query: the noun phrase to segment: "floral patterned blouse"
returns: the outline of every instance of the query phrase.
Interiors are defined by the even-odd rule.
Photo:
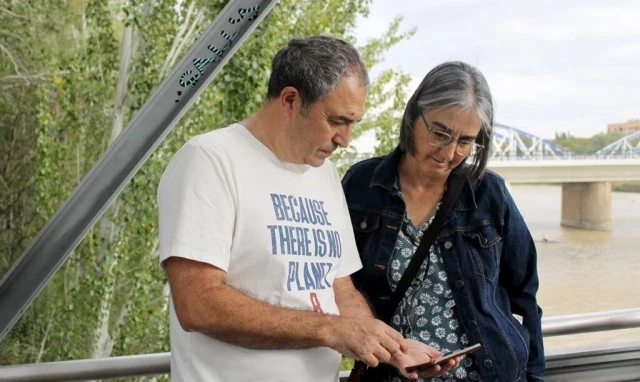
[[[459,322],[452,293],[447,281],[447,275],[444,269],[441,249],[434,244],[430,249],[429,260],[424,262],[418,271],[418,275],[407,291],[392,318],[391,326],[402,333],[407,338],[418,340],[446,354],[469,346],[469,341]],[[439,201],[434,212],[420,228],[416,227],[405,211],[404,220],[396,242],[394,252],[391,257],[388,276],[391,289],[395,290],[399,282],[428,227],[432,222],[440,206]],[[460,365],[438,378],[428,379],[433,382],[466,381],[481,381],[479,370],[472,355],[462,357]],[[404,382],[408,380],[395,371],[391,382]],[[396,180],[395,191],[398,196],[402,197],[398,179]]]

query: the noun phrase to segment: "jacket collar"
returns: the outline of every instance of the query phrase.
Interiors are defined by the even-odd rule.
[[[392,194],[398,173],[398,166],[401,159],[406,153],[398,146],[390,153],[382,157],[382,160],[375,170],[371,179],[370,187],[381,187]],[[455,204],[453,209],[460,211],[476,209],[477,207],[474,192],[474,188],[472,183],[468,177],[464,176],[463,180],[465,183]],[[455,179],[460,179],[456,176],[449,176],[448,183]],[[460,171],[454,171],[454,173],[461,173],[464,169],[460,167]]]

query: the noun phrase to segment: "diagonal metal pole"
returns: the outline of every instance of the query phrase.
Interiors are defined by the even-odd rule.
[[[25,251],[0,282],[0,342],[8,332],[91,227],[126,185],[223,66],[279,0],[230,0],[204,34],[149,99],[64,203],[56,212]]]

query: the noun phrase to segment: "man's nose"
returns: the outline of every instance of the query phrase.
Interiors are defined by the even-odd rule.
[[[347,127],[337,129],[336,133],[333,139],[334,144],[335,143],[342,148],[347,148],[349,145],[351,138],[351,127],[350,125],[346,126]]]

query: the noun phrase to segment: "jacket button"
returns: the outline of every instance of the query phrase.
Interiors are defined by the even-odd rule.
[[[374,267],[377,271],[378,270],[382,271],[386,269],[386,265],[382,264],[375,264]]]
[[[411,333],[411,328],[407,325],[403,327],[403,333],[406,335]]]
[[[366,221],[367,220],[363,220],[360,224],[360,228],[362,229],[366,229],[368,225]]]
[[[464,287],[464,282],[462,280],[458,280],[455,282],[455,286],[460,289]]]
[[[417,287],[421,285],[421,280],[417,279],[414,279],[412,283],[413,286]]]
[[[483,365],[487,368],[491,368],[493,365],[491,360],[490,359],[486,359],[483,363]]]
[[[420,244],[421,240],[421,236],[417,236],[415,239],[416,244]]]
[[[472,329],[476,329],[477,327],[477,323],[474,321],[470,321],[469,323],[469,327]]]
[[[451,249],[453,245],[452,244],[450,241],[448,241],[444,243],[445,250],[446,249]]]

